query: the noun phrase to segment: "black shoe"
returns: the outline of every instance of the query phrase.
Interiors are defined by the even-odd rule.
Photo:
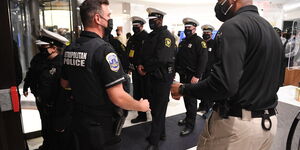
[[[143,118],[138,116],[139,117],[135,117],[137,118],[131,120],[131,123],[137,123],[147,121],[147,118]]]
[[[166,139],[166,135],[161,135],[160,138],[161,141],[165,141]],[[148,136],[147,135],[146,139],[149,143],[150,141],[150,137]]]
[[[149,144],[146,149],[147,150],[159,150],[157,145],[155,145]]]
[[[186,120],[184,119],[178,121],[178,126],[182,126],[186,124]]]
[[[192,128],[188,128],[186,127],[180,132],[180,136],[185,136],[190,134],[191,132],[192,134],[193,129]]]

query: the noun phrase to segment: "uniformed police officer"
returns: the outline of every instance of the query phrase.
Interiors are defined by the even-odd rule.
[[[200,24],[195,19],[191,18],[184,18],[183,21],[185,28],[184,32],[187,37],[181,41],[179,45],[179,50],[176,57],[176,72],[178,72],[180,76],[180,83],[196,83],[201,79],[206,67],[207,59],[207,47],[205,42],[202,38],[198,36],[196,32],[196,27]],[[186,111],[186,117],[178,122],[178,125],[185,125],[185,127],[180,133],[181,137],[190,134],[194,129],[197,110],[197,102],[195,98],[188,96],[184,96],[184,100]]]
[[[179,99],[181,95],[193,96],[197,98],[209,98],[217,103],[214,107],[214,111],[209,119],[206,123],[203,131],[201,134],[198,145],[198,150],[216,150],[241,150],[270,150],[277,128],[277,119],[275,115],[275,108],[278,102],[277,93],[279,87],[282,55],[282,43],[270,24],[266,20],[259,16],[257,7],[252,4],[252,0],[219,0],[215,7],[216,16],[219,20],[224,22],[217,34],[216,43],[218,62],[213,66],[213,70],[208,78],[196,84],[183,84],[177,83],[172,85],[172,94],[175,99]]]
[[[203,32],[202,36],[205,41],[206,41],[208,54],[208,60],[207,65],[205,71],[203,75],[203,79],[207,78],[210,74],[213,64],[217,62],[216,53],[214,47],[214,41],[212,38],[212,32],[214,31],[214,27],[212,25],[206,24],[207,25],[203,25],[201,28]],[[206,114],[212,106],[213,104],[213,102],[209,100],[202,99],[201,102],[202,103],[199,103],[198,111],[202,112],[203,113],[202,117],[205,118],[206,118]]]
[[[132,29],[134,33],[129,39],[127,43],[127,48],[129,52],[128,59],[129,57],[130,65],[130,69],[132,73],[133,87],[133,96],[135,99],[148,98],[146,95],[146,90],[147,86],[144,85],[147,85],[143,83],[147,82],[147,80],[146,76],[141,76],[138,72],[136,67],[140,64],[141,58],[142,45],[145,39],[147,38],[148,34],[143,28],[143,26],[146,22],[143,18],[136,16],[131,17],[132,23],[133,26]],[[145,112],[138,112],[138,116],[130,121],[132,122],[130,123],[136,123],[144,121],[147,121],[147,117]]]
[[[128,93],[130,93],[130,79],[129,75],[127,75],[129,72],[129,63],[128,52],[125,45],[121,43],[118,39],[115,39],[111,33],[111,32],[113,28],[113,20],[111,19],[109,23],[108,27],[105,34],[106,34],[104,38],[105,41],[111,44],[111,45],[114,49],[115,50],[117,55],[120,60],[120,62],[122,66],[124,72],[126,73],[125,78],[125,79],[127,81],[123,82],[123,86],[124,90]]]
[[[25,80],[24,89],[25,89],[24,94],[26,96],[28,95],[27,88],[30,87],[32,91],[36,98],[36,104],[40,114],[42,127],[42,136],[44,140],[42,146],[38,149],[47,150],[52,150],[57,149],[56,147],[54,127],[53,128],[54,121],[53,121],[55,113],[55,104],[61,97],[60,77],[61,73],[61,57],[60,52],[64,46],[68,41],[67,39],[57,34],[42,28],[41,33],[41,37],[37,44],[41,45],[40,50],[41,52],[35,56],[31,62],[31,66],[26,76]]]
[[[125,74],[119,62],[117,55],[109,43],[106,42],[102,39],[105,35],[105,31],[107,28],[110,17],[109,0],[85,0],[80,7],[80,14],[84,29],[80,36],[76,41],[66,48],[64,54],[63,76],[61,83],[64,88],[71,87],[75,102],[72,124],[73,143],[68,149],[88,150],[111,149],[119,149],[117,144],[119,141],[115,139],[115,135],[117,135],[117,130],[119,121],[114,117],[115,111],[114,111],[117,106],[128,110],[149,111],[149,104],[147,100],[142,100],[138,101],[133,99],[130,95],[123,90],[122,83],[125,80],[124,75]]]
[[[149,137],[147,138],[149,142],[147,149],[158,149],[158,144],[160,139],[165,140],[165,116],[167,107],[169,100],[169,92],[171,83],[172,83],[175,72],[174,68],[175,58],[175,39],[168,30],[167,26],[163,26],[163,18],[166,13],[156,9],[152,8],[147,8],[149,19],[149,27],[153,30],[148,36],[144,42],[142,52],[142,56],[141,63],[138,67],[138,72],[143,76],[145,75],[149,77],[149,80],[151,84],[147,85],[150,89],[148,90],[151,91],[149,100],[150,102],[152,118],[151,131]]]

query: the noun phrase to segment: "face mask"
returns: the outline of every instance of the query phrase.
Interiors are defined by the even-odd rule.
[[[211,38],[210,34],[203,34],[203,36],[202,36],[204,40],[207,40]]]
[[[42,48],[45,50],[41,51],[41,54],[46,57],[49,57],[51,55],[48,51],[48,48]]]
[[[108,19],[107,21],[108,23],[107,27],[105,29],[105,36],[106,36],[110,35],[113,28],[113,20],[112,19]]]
[[[149,22],[149,26],[151,30],[153,30],[157,29],[157,26],[155,21],[153,20],[155,19],[150,19]]]
[[[283,35],[284,38],[288,40],[291,38],[291,33],[287,33]]]
[[[186,29],[185,28],[184,32],[186,36],[186,37],[190,37],[192,34],[192,30]]]
[[[225,0],[221,3],[219,2],[218,1],[215,7],[215,11],[217,19],[221,21],[222,22],[224,22],[229,19],[233,17],[234,15],[235,14],[231,11],[229,10],[232,8],[233,4],[229,5],[227,2],[227,0]]]
[[[47,48],[40,47],[38,48],[41,53],[45,52],[46,50],[47,52]]]
[[[140,32],[141,31],[139,27],[133,27],[132,29],[135,34]]]

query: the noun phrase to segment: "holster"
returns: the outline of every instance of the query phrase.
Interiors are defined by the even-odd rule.
[[[121,132],[127,116],[128,115],[128,111],[120,108],[119,107],[115,107],[115,108],[114,112],[115,111],[114,115],[115,121],[114,126],[114,130],[115,136],[120,136]]]

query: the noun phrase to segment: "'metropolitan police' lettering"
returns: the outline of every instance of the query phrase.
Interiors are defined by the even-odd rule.
[[[64,57],[64,64],[68,65],[77,66],[85,67],[85,61],[87,57],[87,53],[83,52],[65,52]]]

